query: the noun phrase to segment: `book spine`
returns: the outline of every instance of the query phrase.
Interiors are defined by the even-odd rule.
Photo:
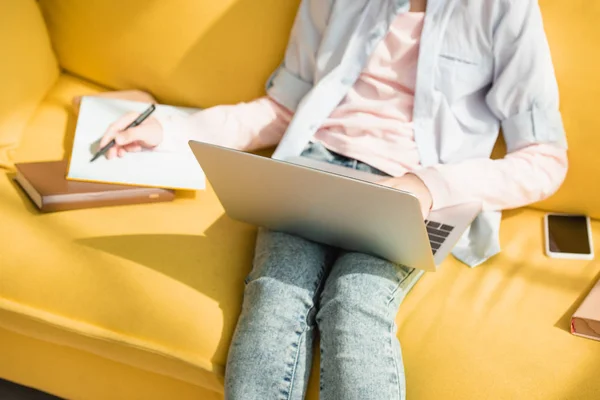
[[[117,195],[108,193],[96,196],[85,196],[69,199],[69,196],[57,196],[60,198],[44,197],[41,211],[46,213],[73,210],[114,206],[144,204],[166,202],[174,200],[175,196],[174,191],[164,190],[163,191],[133,192],[127,192]]]

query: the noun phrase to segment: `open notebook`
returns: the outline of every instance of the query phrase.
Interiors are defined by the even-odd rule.
[[[91,164],[90,160],[99,148],[99,142],[109,125],[125,113],[132,112],[142,113],[149,105],[148,103],[93,97],[83,97],[81,103],[72,152],[66,179],[91,182],[95,182],[175,189],[200,190],[205,189],[205,176],[188,146],[177,146],[177,151],[144,151],[137,153],[129,153],[124,157],[109,160],[102,156]],[[157,105],[155,115],[162,113],[170,115],[178,114],[182,115],[189,114],[198,110],[162,105]]]

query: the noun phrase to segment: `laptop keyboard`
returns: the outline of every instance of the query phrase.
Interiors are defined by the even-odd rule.
[[[426,226],[434,256],[436,253],[454,229],[455,227],[437,222],[425,220]]]

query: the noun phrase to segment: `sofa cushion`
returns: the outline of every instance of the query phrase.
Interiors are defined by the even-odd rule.
[[[197,195],[182,193],[175,203],[76,211],[57,214],[40,215],[14,183],[5,176],[0,180],[1,214],[0,238],[3,244],[0,253],[0,298],[6,313],[0,320],[7,324],[20,316],[48,325],[32,329],[37,334],[48,331],[53,340],[68,343],[134,365],[169,375],[183,376],[189,381],[216,389],[219,384],[212,372],[222,372],[229,338],[241,300],[241,284],[250,265],[255,230],[222,217],[223,211],[213,192],[202,192]],[[104,89],[63,74],[47,96],[26,130],[22,143],[16,154],[19,161],[60,159],[68,152],[75,124],[71,103],[74,96],[95,93]],[[89,345],[90,338],[99,338],[100,344]],[[145,348],[139,356],[137,348]],[[179,361],[172,365],[174,356]]]
[[[0,167],[11,167],[13,163],[13,151],[17,147],[23,130],[41,100],[57,77],[59,70],[51,46],[42,16],[35,0],[1,0],[0,5],[0,75]]]
[[[186,400],[223,400],[222,394],[176,379],[150,372],[98,356],[92,353],[74,348],[69,345],[65,346],[0,328],[0,378],[39,389],[63,399],[109,400],[163,400],[167,399]]]
[[[579,338],[570,334],[570,318],[600,276],[600,262],[550,259],[543,254],[543,211],[519,210],[505,213],[501,235],[503,252],[479,268],[471,270],[452,259],[445,262],[440,273],[427,274],[405,300],[397,319],[408,381],[408,399],[596,399],[600,393],[600,380],[596,378],[600,363],[600,342]],[[592,222],[596,252],[600,247],[600,222]]]
[[[175,203],[76,211],[39,216],[8,178],[0,180],[0,214],[4,216],[0,231],[1,254],[0,269],[0,326],[22,334],[77,349],[216,390],[220,388],[227,350],[241,305],[243,281],[251,265],[254,229],[225,218],[212,190],[199,194],[197,199],[179,199]],[[550,260],[542,254],[542,212],[526,210],[507,215],[502,235],[505,251],[485,266],[472,271],[450,258],[438,273],[427,274],[406,299],[397,318],[406,366],[409,398],[430,399],[499,398],[566,398],[593,399],[600,390],[600,382],[595,375],[600,365],[600,343],[572,336],[569,332],[569,317],[600,273],[599,262]],[[600,242],[600,223],[593,224],[595,242]],[[310,399],[316,399],[317,381],[313,380]]]
[[[68,0],[41,0],[40,4],[43,10],[60,64],[67,71],[112,88],[125,89],[135,88],[149,91],[164,103],[202,107],[251,99],[264,94],[265,82],[280,62],[296,12],[299,0],[282,1],[278,0],[184,0],[149,2],[145,0],[130,0],[125,2],[117,0],[90,1]]]
[[[0,326],[31,337],[70,347],[217,391],[222,390],[222,375],[228,348],[241,305],[244,279],[251,266],[255,229],[227,218],[211,188],[194,196],[181,196],[173,203],[107,208],[40,215],[13,182],[3,176],[0,180],[0,244]],[[600,366],[600,343],[572,336],[569,332],[569,318],[600,273],[599,262],[551,260],[542,255],[542,211],[523,210],[506,213],[502,231],[503,253],[474,271],[449,258],[438,273],[426,274],[406,299],[397,318],[406,365],[409,398],[435,399],[490,398],[593,398],[600,390],[600,383],[593,374]],[[103,90],[74,78],[63,75],[34,116],[17,155],[26,159],[55,159],[63,155],[62,138],[68,130],[71,97]],[[600,223],[593,222],[595,244],[600,243]],[[317,379],[313,379],[310,399],[316,399]],[[48,141],[36,142],[46,134]]]

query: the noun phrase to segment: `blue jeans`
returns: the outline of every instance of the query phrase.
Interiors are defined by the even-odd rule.
[[[368,255],[344,251],[288,234],[260,229],[258,234],[253,268],[246,281],[242,310],[229,352],[225,380],[225,399],[232,400],[304,399],[312,362],[313,344],[316,328],[320,333],[321,368],[320,373],[320,399],[369,400],[405,399],[405,379],[400,345],[396,335],[395,317],[402,298],[423,273]],[[312,144],[303,152],[304,156],[379,174],[386,175],[367,165],[328,151],[321,144]]]

